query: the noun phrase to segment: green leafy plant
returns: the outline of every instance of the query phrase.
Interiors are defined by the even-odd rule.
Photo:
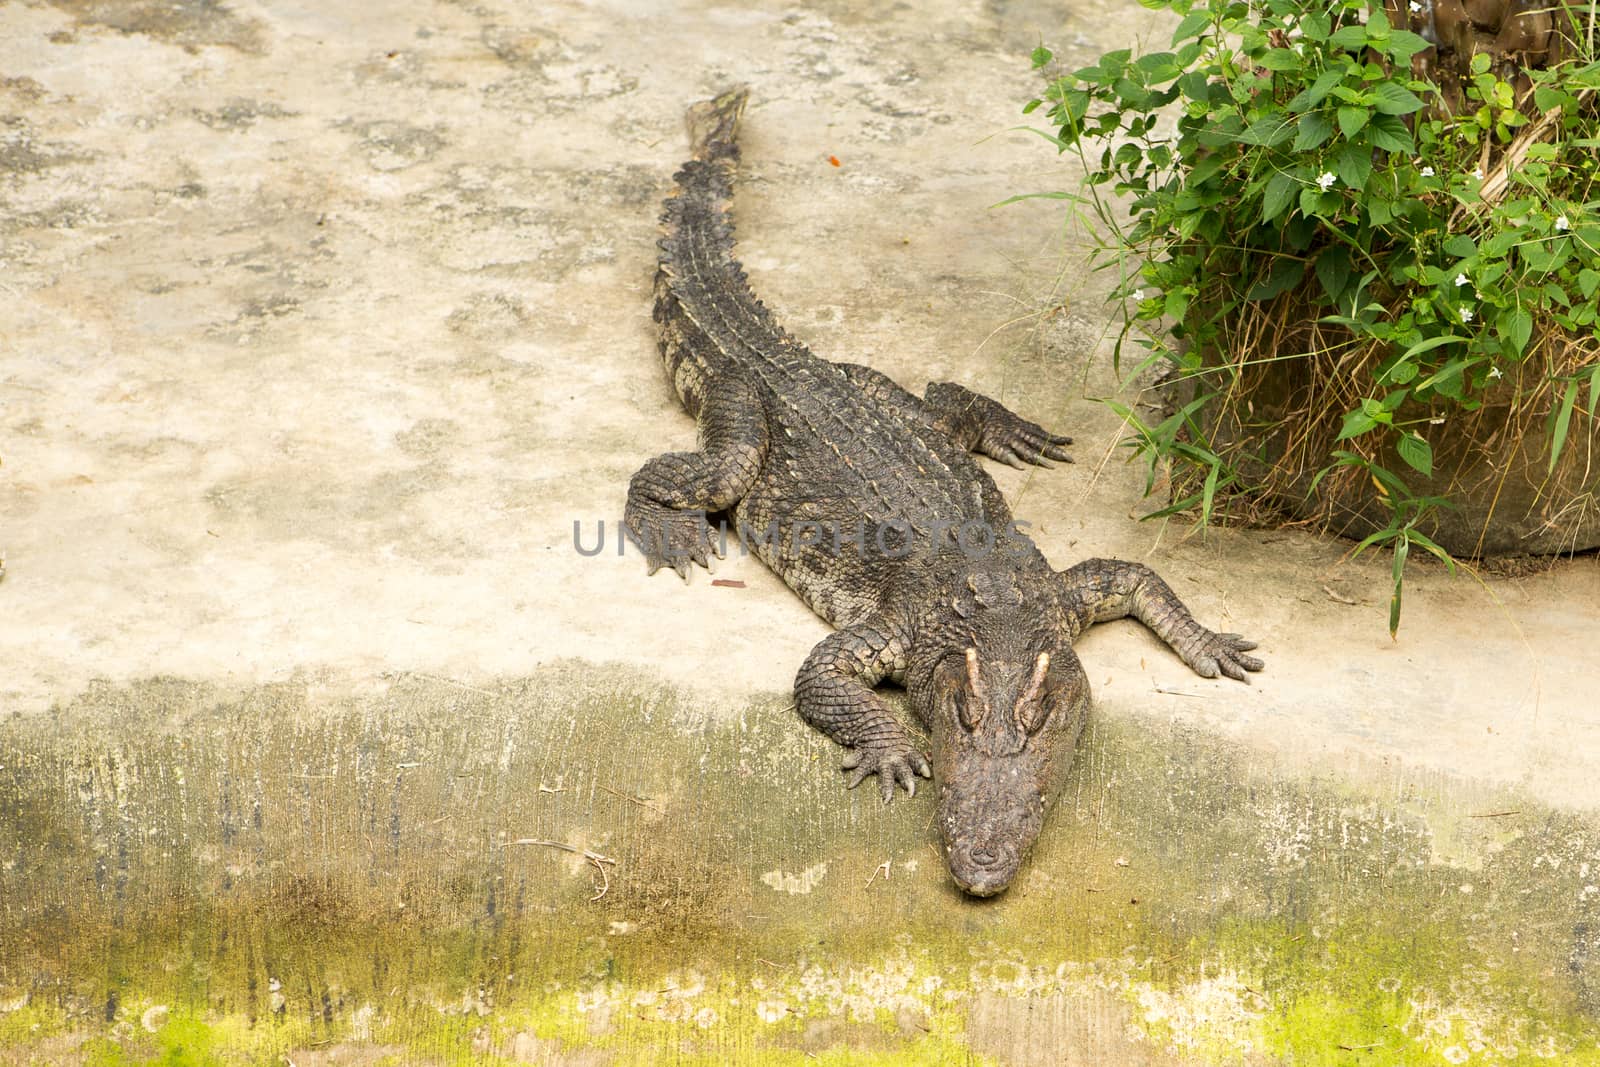
[[[1130,344],[1143,351],[1137,367],[1167,370],[1189,395],[1165,421],[1149,425],[1119,405],[1150,468],[1172,466],[1176,501],[1157,515],[1195,508],[1205,523],[1221,508],[1280,508],[1287,500],[1330,527],[1353,492],[1384,518],[1355,551],[1387,544],[1395,556],[1390,632],[1399,625],[1403,563],[1413,545],[1454,564],[1426,530],[1453,495],[1438,490],[1437,449],[1454,434],[1492,449],[1542,431],[1553,474],[1578,423],[1594,419],[1600,397],[1596,294],[1600,289],[1599,70],[1579,7],[1556,9],[1568,48],[1550,69],[1522,71],[1480,53],[1449,95],[1415,71],[1430,42],[1364,0],[1141,0],[1180,17],[1169,50],[1136,56],[1124,48],[1070,73],[1054,72],[1054,56],[1041,46],[1032,61],[1054,75],[1025,112],[1044,110],[1055,132],[1037,131],[1085,165],[1089,204],[1103,233],[1098,267],[1118,269],[1126,319],[1116,352],[1121,369]],[[1483,418],[1486,403],[1505,416],[1509,432]]]

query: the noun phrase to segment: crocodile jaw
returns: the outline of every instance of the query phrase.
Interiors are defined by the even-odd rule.
[[[935,775],[939,782],[938,821],[944,845],[947,866],[953,879],[967,894],[984,897],[1000,894],[1011,884],[1040,831],[1049,801],[1059,784],[1055,766],[1070,763],[1070,749],[1062,759],[1042,746],[1029,746],[1018,752],[1004,756],[985,755],[971,746],[959,744],[935,747]]]

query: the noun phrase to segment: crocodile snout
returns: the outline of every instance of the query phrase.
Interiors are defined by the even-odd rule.
[[[990,896],[1000,893],[1008,887],[1017,874],[1021,857],[1020,851],[1010,843],[991,838],[968,844],[958,844],[951,849],[947,858],[948,867],[954,879],[966,893],[977,896]]]

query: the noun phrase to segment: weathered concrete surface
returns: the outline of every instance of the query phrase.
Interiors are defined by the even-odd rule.
[[[23,1061],[68,1062],[91,1041],[156,1041],[108,992],[153,1009],[195,965],[218,969],[212,992],[189,992],[174,1020],[224,1047],[304,1061],[386,1047],[422,1063],[482,1055],[643,1057],[692,997],[650,1001],[597,1035],[590,1008],[690,980],[673,960],[717,929],[696,967],[728,970],[701,1053],[984,1054],[1019,1063],[1047,1048],[1091,1062],[1275,1058],[1269,1030],[1327,1035],[1304,1013],[1362,1010],[1397,1027],[1373,1046],[1441,1063],[1487,1039],[1589,1055],[1600,733],[1590,694],[1600,572],[1592,558],[1482,583],[1413,564],[1400,641],[1386,637],[1387,564],[1293,532],[1215,531],[1203,539],[1136,521],[1142,475],[1123,463],[1117,419],[1084,398],[1112,392],[1104,276],[1087,276],[1056,203],[987,208],[1013,193],[1075,186],[1078,170],[1011,126],[1032,88],[1025,52],[1042,37],[1071,63],[1153,30],[1133,5],[929,4],[899,8],[601,4],[59,2],[0,5],[0,695],[12,717],[0,742],[0,1010],[0,1037]],[[1154,563],[1207,622],[1259,638],[1270,666],[1250,689],[1195,679],[1146,633],[1122,623],[1084,639],[1102,729],[1078,773],[1084,789],[1015,897],[986,909],[949,894],[928,846],[922,798],[883,810],[837,794],[833,753],[787,716],[780,695],[824,626],[752,559],[722,566],[744,589],[644,575],[637,555],[580,557],[572,532],[618,516],[627,477],[646,457],[693,440],[658,370],[648,313],[656,204],[683,152],[682,107],[733,80],[753,83],[740,202],[744,256],[759,291],[820,354],[869,362],[906,383],[957,378],[1079,438],[1075,468],[995,474],[1055,561],[1114,554]],[[852,966],[953,991],[849,1016]],[[1414,957],[1404,996],[1376,1004],[1352,961]],[[299,1012],[333,988],[354,991],[307,1030],[262,1029],[274,991]],[[518,838],[554,839],[618,859],[612,893],[590,906],[590,863]],[[1216,793],[1197,822],[1162,781],[1214,769]],[[481,980],[517,1011],[472,1002],[442,1030],[426,1014]],[[1003,989],[975,976],[988,945],[1034,978]],[[750,1005],[758,978],[786,991],[774,1038]],[[126,972],[97,971],[105,942],[50,933],[104,929],[126,949]],[[885,859],[896,880],[870,887],[913,911],[902,930],[863,885]],[[610,955],[613,922],[649,929],[646,947]],[[1095,888],[1156,904],[1155,918],[1125,919]],[[512,874],[533,889],[508,913],[487,888]],[[725,743],[755,716],[761,744],[735,759]],[[1117,922],[1152,960],[1156,969],[1127,969]],[[1406,841],[1374,861],[1349,830]],[[625,713],[656,701],[684,710],[641,726]],[[573,761],[589,786],[579,807],[560,789]],[[1094,938],[1054,929],[1058,896],[1070,924],[1103,924]],[[366,943],[382,947],[359,981],[348,961]],[[119,884],[151,920],[135,938]],[[537,738],[548,757],[506,747],[510,736]],[[807,947],[801,932],[827,927],[839,942]],[[210,887],[161,911],[176,886]],[[1043,1025],[1057,1045],[1016,1039]]]

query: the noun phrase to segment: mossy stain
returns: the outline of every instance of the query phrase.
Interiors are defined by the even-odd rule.
[[[1397,777],[1379,790],[1276,773],[1229,743],[1175,726],[1095,718],[1062,801],[1016,887],[994,902],[969,901],[949,885],[921,797],[887,806],[841,788],[835,752],[772,694],[725,718],[647,676],[564,663],[527,678],[469,685],[399,675],[381,696],[316,707],[303,683],[229,695],[172,679],[95,690],[52,715],[0,725],[0,859],[0,1060],[89,1063],[313,1062],[331,1047],[370,1063],[1055,1062],[1068,1052],[1146,1063],[1445,1064],[1552,1056],[1564,1063],[1600,1062],[1588,959],[1600,830],[1591,817],[1539,808],[1524,798]],[[1518,818],[1480,826],[1483,803]]]

